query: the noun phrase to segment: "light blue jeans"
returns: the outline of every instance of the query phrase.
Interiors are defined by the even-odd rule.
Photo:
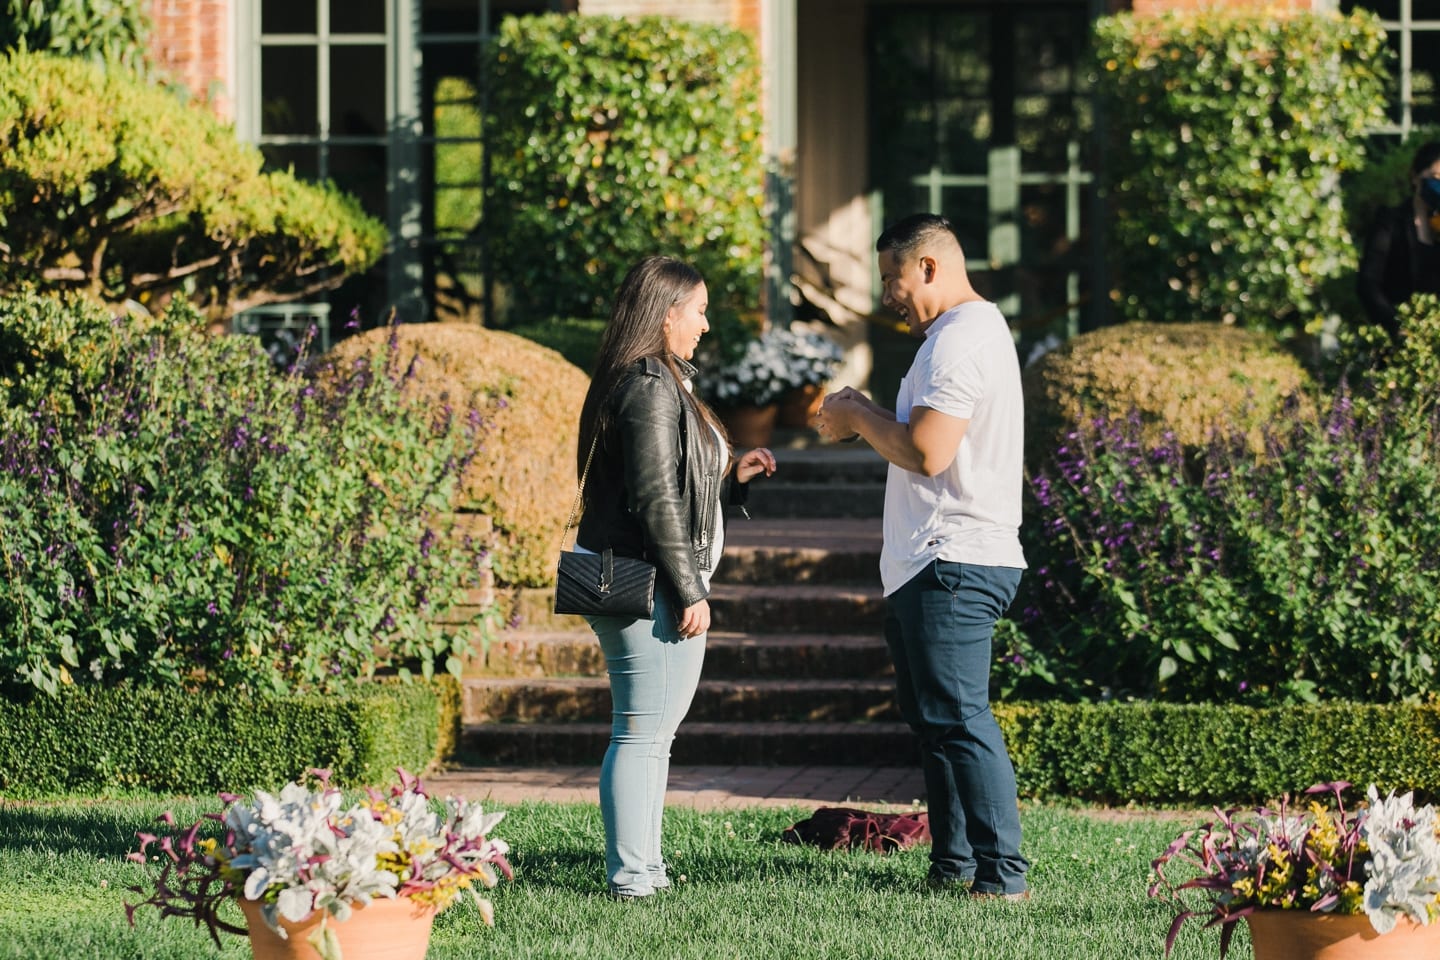
[[[606,871],[610,892],[625,896],[645,896],[670,885],[661,851],[661,830],[671,746],[677,727],[688,711],[699,681],[705,648],[705,635],[681,640],[676,629],[677,611],[665,590],[657,588],[652,620],[606,617],[587,617],[601,645],[609,675],[612,701],[612,735],[601,769],[599,795],[606,840]]]

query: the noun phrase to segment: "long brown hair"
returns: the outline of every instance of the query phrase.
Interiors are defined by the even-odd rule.
[[[632,364],[645,357],[653,357],[661,361],[675,379],[680,394],[703,421],[724,437],[726,433],[714,414],[704,402],[683,387],[683,377],[669,348],[664,328],[670,309],[690,296],[703,281],[702,276],[690,265],[669,257],[652,256],[638,262],[629,271],[619,287],[609,320],[602,334],[591,382],[582,407],[576,465],[577,478],[582,475],[594,438],[605,434],[611,424],[607,401],[614,388]],[[708,444],[714,437],[708,436],[702,441]]]

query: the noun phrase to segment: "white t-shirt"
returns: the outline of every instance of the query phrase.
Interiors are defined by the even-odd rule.
[[[987,300],[962,303],[938,317],[926,331],[925,339],[900,386],[896,404],[896,420],[908,424],[912,407],[922,406],[969,422],[952,465],[932,479],[890,464],[886,487],[880,569],[885,596],[895,592],[936,558],[978,565],[1024,568],[1026,564],[1018,538],[1023,480],[1023,403],[1018,356],[1010,330],[998,308]]]

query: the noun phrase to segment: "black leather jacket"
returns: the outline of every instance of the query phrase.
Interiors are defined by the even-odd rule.
[[[728,450],[719,449],[712,432],[680,394],[682,388],[658,358],[643,358],[617,384],[607,401],[611,423],[597,443],[586,482],[586,506],[575,538],[580,545],[597,552],[608,546],[618,555],[644,558],[657,565],[660,583],[668,581],[682,610],[709,596],[700,571],[713,569],[719,557],[712,557],[718,503],[743,504],[749,485],[731,481]],[[676,357],[683,374],[692,375],[693,367]]]
[[[1417,236],[1413,200],[1381,211],[1367,238],[1357,276],[1358,293],[1372,323],[1382,326],[1396,339],[1400,335],[1396,309],[1416,293],[1440,293],[1440,246],[1423,244]]]

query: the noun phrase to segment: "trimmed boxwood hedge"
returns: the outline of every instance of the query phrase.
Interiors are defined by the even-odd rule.
[[[748,336],[745,319],[759,310],[764,264],[765,227],[760,64],[753,38],[736,28],[652,16],[637,18],[551,14],[505,19],[489,52],[490,94],[485,123],[487,160],[492,167],[483,216],[494,275],[506,290],[512,319],[608,316],[612,296],[629,267],[642,257],[663,252],[689,261],[704,276],[708,289],[712,341],[738,354]]]
[[[77,58],[12,50],[0,57],[0,291],[78,291],[109,303],[136,300],[153,310],[181,296],[219,326],[242,309],[319,295],[376,263],[388,239],[384,223],[364,213],[358,201],[329,184],[307,183],[284,171],[264,171],[261,151],[238,140],[233,128],[201,105],[186,103],[144,77],[121,69],[108,69]]]
[[[1440,797],[1440,705],[1328,703],[1258,709],[1231,705],[1181,705],[1136,702],[1099,704],[1032,703],[998,704],[993,708],[1014,760],[1022,796],[1106,803],[1205,805],[1261,802],[1323,782],[1345,780],[1361,786],[1374,782],[1382,789],[1412,790],[1424,798]]]
[[[137,792],[192,793],[274,788],[312,767],[329,767],[344,786],[389,782],[397,765],[416,772],[453,753],[460,722],[460,684],[447,676],[433,684],[375,683],[350,695],[258,699],[231,692],[190,693],[171,689],[98,689],[67,687],[59,697],[37,696],[25,703],[0,700],[0,798],[16,799]],[[993,708],[1013,758],[1022,797],[1088,803],[1199,806],[1259,803],[1333,779],[1415,792],[1424,801],[1440,799],[1440,705],[1333,703],[1269,708],[1141,703],[1046,703],[997,703]]]
[[[349,694],[255,697],[240,692],[127,686],[117,688],[65,687],[58,696],[37,695],[27,700],[0,700],[0,796],[21,799],[69,794],[92,795],[147,791],[159,793],[211,793],[221,790],[274,789],[312,767],[330,769],[339,785],[390,782],[398,765],[418,773],[453,746],[458,725],[458,684],[448,677],[433,684],[388,682],[368,684]]]
[[[1335,311],[1332,290],[1353,285],[1356,252],[1347,228],[1340,176],[1364,165],[1364,132],[1384,122],[1387,54],[1383,27],[1375,14],[1205,9],[1150,15],[1126,13],[1098,19],[1094,30],[1095,92],[1111,135],[1103,185],[1111,215],[1105,237],[1115,284],[1109,296],[1122,319],[1158,321],[1217,320],[1284,334],[1316,329]]]

